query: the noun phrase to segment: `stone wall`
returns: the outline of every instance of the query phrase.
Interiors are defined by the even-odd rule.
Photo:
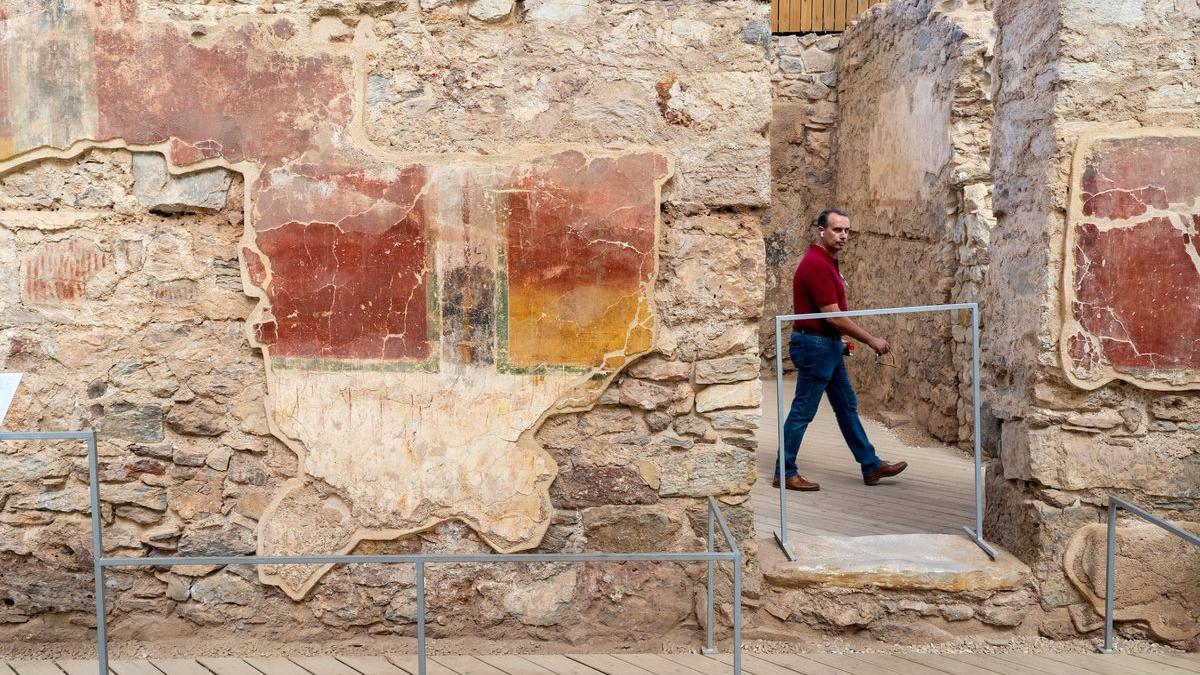
[[[1121,494],[1164,516],[1195,522],[1198,503],[1196,466],[1200,447],[1200,353],[1197,349],[1195,138],[1200,116],[1196,44],[1200,15],[1194,3],[1172,4],[1138,0],[1099,3],[1082,0],[1023,0],[998,4],[993,162],[997,223],[990,245],[986,303],[986,393],[1002,424],[1000,459],[989,479],[988,535],[1029,563],[1040,581],[1043,608],[1050,613],[1040,630],[1055,637],[1099,628],[1095,537],[1080,529],[1100,519],[1109,492]],[[1196,618],[1168,598],[1182,597],[1197,583],[1183,553],[1137,528],[1121,528],[1122,559],[1146,567],[1146,577],[1130,571],[1115,596],[1124,631],[1184,643],[1196,635]],[[1149,584],[1153,566],[1164,563],[1177,571]]]
[[[772,198],[769,218],[764,226],[767,266],[767,297],[761,333],[764,359],[773,362],[775,341],[773,316],[792,312],[792,283],[794,270],[816,234],[811,222],[820,211],[833,205],[835,166],[832,144],[838,113],[838,51],[842,36],[835,34],[823,35],[805,34],[773,36],[771,69],[774,100],[771,130],[772,176]],[[785,367],[791,370],[792,364],[785,357]]]
[[[763,294],[762,222],[769,199],[769,79],[762,45],[743,38],[762,26],[767,5],[748,1],[659,4],[600,2],[359,2],[195,3],[150,1],[41,3],[18,13],[2,37],[9,76],[0,121],[0,257],[8,269],[0,299],[0,368],[28,373],[7,428],[97,428],[108,553],[121,555],[322,552],[696,549],[705,531],[704,496],[721,497],[741,538],[751,534],[748,502],[759,401],[757,332]],[[160,636],[258,627],[260,635],[412,634],[412,568],[190,568],[110,574],[112,634],[127,639],[151,624]],[[437,634],[624,641],[695,629],[701,567],[672,565],[458,566],[430,570],[430,605]],[[15,444],[0,454],[0,555],[17,574],[0,575],[5,640],[78,638],[91,612],[85,462],[75,446]]]
[[[841,262],[853,306],[861,309],[978,301],[987,260],[986,247],[993,222],[988,155],[993,111],[989,97],[992,26],[990,2],[968,2],[952,5],[926,0],[880,4],[872,8],[842,36],[838,88],[839,114],[835,144],[836,202],[851,215],[854,233]],[[970,439],[970,316],[941,313],[863,320],[864,325],[888,338],[896,352],[898,369],[870,365],[867,355],[851,370],[864,405],[910,416],[942,440]]]

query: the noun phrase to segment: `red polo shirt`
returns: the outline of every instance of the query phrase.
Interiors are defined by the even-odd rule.
[[[793,288],[793,304],[795,315],[820,312],[820,307],[835,304],[843,311],[848,310],[844,284],[836,259],[818,244],[812,244],[800,262],[794,275]],[[824,319],[810,319],[794,321],[794,329],[820,333],[832,336],[838,335],[837,330]]]

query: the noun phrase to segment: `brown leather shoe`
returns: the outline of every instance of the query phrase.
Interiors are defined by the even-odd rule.
[[[907,463],[903,461],[894,463],[884,462],[876,469],[870,473],[864,476],[863,480],[866,485],[874,485],[878,483],[880,479],[896,476],[902,472],[907,468]]]
[[[793,477],[789,477],[785,479],[786,488],[790,490],[805,491],[820,491],[820,484],[806,480],[803,476],[798,475]],[[778,477],[774,477],[772,485],[775,489],[780,485]]]

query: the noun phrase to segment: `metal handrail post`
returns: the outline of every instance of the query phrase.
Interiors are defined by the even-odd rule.
[[[1105,624],[1104,653],[1109,654],[1113,652],[1113,634],[1115,583],[1117,508],[1124,508],[1151,524],[1161,528],[1195,546],[1200,546],[1200,536],[1172,524],[1154,515],[1134,504],[1114,495],[1109,495],[1106,552]]]
[[[733,582],[732,614],[733,632],[733,670],[735,675],[742,675],[742,637],[741,630],[742,620],[741,616],[742,608],[741,594],[742,590],[742,560],[740,550],[737,556],[731,563],[734,567]]]
[[[108,675],[108,658],[106,620],[106,606],[103,570],[104,562],[98,480],[98,456],[95,431],[91,429],[80,431],[49,432],[45,431],[7,432],[0,431],[0,440],[9,441],[74,440],[86,440],[89,475],[89,497],[92,534],[92,557],[96,610],[99,675]]]
[[[97,634],[98,640],[98,663],[99,675],[108,675],[108,661],[105,590],[103,561],[104,555],[98,480],[98,455],[95,434],[92,430],[87,439],[87,444],[89,475],[89,495],[91,516],[93,551],[94,594],[96,605]]]
[[[1105,626],[1103,653],[1108,654],[1113,653],[1114,591],[1115,571],[1115,548],[1117,517],[1117,504],[1111,497],[1107,506],[1108,515],[1106,545]]]
[[[715,561],[710,557],[707,562],[706,607],[706,645],[702,652],[708,654],[714,654],[718,652],[714,645],[714,581]],[[709,553],[715,552],[715,530],[714,505],[710,499],[708,506],[708,534],[707,549]]]
[[[777,541],[789,561],[795,561],[796,557],[791,551],[787,543],[786,484],[784,438],[783,386],[782,321],[777,315],[775,322],[776,354],[776,383],[777,394],[776,398],[777,414],[777,445],[778,451],[776,472],[779,478],[780,502],[780,529],[774,533]]]
[[[417,633],[418,655],[418,675],[426,675],[426,638],[425,634],[426,618],[425,575],[425,560],[419,560],[416,564],[415,580],[416,584],[417,610]]]

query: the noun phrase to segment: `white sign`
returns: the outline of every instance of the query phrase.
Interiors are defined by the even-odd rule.
[[[5,417],[16,392],[18,386],[22,377],[22,373],[0,373],[0,423],[2,423]]]

